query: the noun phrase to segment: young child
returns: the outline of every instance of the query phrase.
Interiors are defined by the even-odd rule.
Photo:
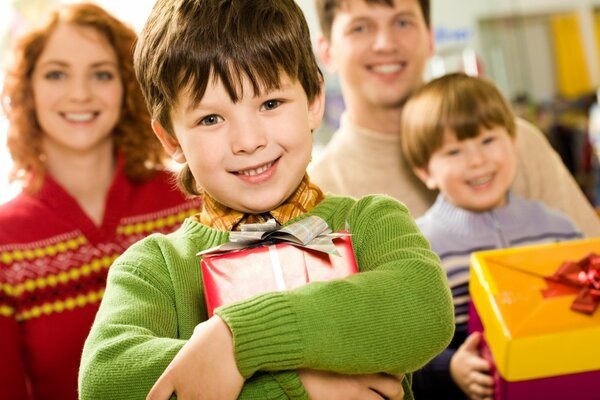
[[[417,224],[441,259],[448,276],[454,300],[456,328],[453,340],[448,348],[414,376],[415,397],[421,399],[493,398],[493,380],[488,374],[490,366],[477,352],[480,336],[476,333],[467,338],[469,261],[470,253],[475,251],[581,238],[580,232],[567,217],[537,202],[523,199],[509,192],[516,170],[515,133],[514,117],[507,102],[493,84],[484,80],[456,72],[432,81],[414,93],[404,106],[402,122],[402,149],[407,161],[419,178],[431,189],[436,189],[440,192],[434,205],[421,217],[417,219]]]
[[[178,398],[229,399],[351,399],[411,399],[410,372],[421,367],[448,345],[454,329],[451,296],[439,259],[414,224],[405,206],[386,196],[371,196],[360,199],[326,195],[310,182],[305,172],[311,156],[311,133],[319,124],[323,114],[322,78],[311,49],[309,31],[301,10],[293,0],[158,0],[142,33],[135,52],[136,72],[151,111],[154,131],[172,157],[183,165],[179,184],[189,193],[204,193],[203,210],[171,235],[154,235],[130,248],[111,266],[105,295],[84,349],[80,373],[80,399],[129,399],[133,398],[168,399],[175,392]],[[360,273],[340,280],[310,283],[295,290],[263,294],[238,303],[219,307],[213,317],[207,319],[197,252],[228,241],[229,233],[244,224],[274,217],[283,226],[312,215],[322,217],[334,232],[349,227]]]

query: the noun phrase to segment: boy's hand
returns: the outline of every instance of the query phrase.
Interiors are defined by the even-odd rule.
[[[178,400],[207,400],[211,399],[220,400],[237,399],[244,383],[244,379],[237,368],[234,355],[232,335],[228,327],[220,317],[215,316],[197,326],[192,336],[176,356],[156,382],[147,396],[147,400],[169,400],[172,394],[176,392]]]
[[[402,400],[404,397],[404,391],[402,385],[403,375],[395,376],[384,374],[344,375],[331,372],[304,369],[298,371],[301,380],[311,400],[380,400],[384,399],[393,400]]]
[[[489,375],[490,365],[488,361],[480,357],[478,347],[481,337],[479,332],[475,332],[469,336],[456,352],[450,362],[450,372],[453,379],[464,393],[472,400],[492,400],[494,392],[494,383],[493,378]]]

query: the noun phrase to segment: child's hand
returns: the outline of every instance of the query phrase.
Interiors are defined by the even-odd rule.
[[[197,326],[192,336],[176,356],[156,382],[147,396],[147,400],[169,400],[172,394],[176,392],[178,400],[202,399],[207,400],[211,399],[220,400],[237,399],[244,383],[244,379],[237,368],[234,356],[232,336],[228,327],[220,317],[215,316]]]
[[[402,400],[404,397],[404,391],[402,385],[403,375],[395,376],[384,374],[344,375],[329,372],[304,369],[298,371],[301,380],[311,400],[379,400],[383,399],[396,400]]]
[[[493,378],[489,375],[490,365],[488,361],[480,357],[478,347],[481,337],[479,332],[475,332],[468,337],[455,353],[450,362],[450,372],[453,379],[470,400],[492,400],[494,391],[493,387],[494,383]]]

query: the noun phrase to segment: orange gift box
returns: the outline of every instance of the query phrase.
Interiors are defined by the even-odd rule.
[[[281,243],[241,250],[223,254],[204,256],[201,262],[202,273],[206,303],[209,315],[212,316],[215,308],[224,305],[247,299],[256,295],[269,292],[293,289],[303,285],[309,282],[330,280],[342,278],[358,272],[350,237],[346,235],[332,240],[339,255],[312,250],[285,243]]]
[[[513,393],[530,393],[526,396],[507,396],[501,398],[548,398],[600,399],[600,347],[597,342],[600,337],[600,311],[590,314],[573,311],[571,307],[577,295],[576,290],[563,295],[543,296],[548,289],[548,279],[567,261],[577,262],[592,253],[600,253],[600,239],[587,239],[567,242],[479,252],[473,253],[471,260],[470,290],[471,298],[484,329],[484,337],[499,375],[505,384],[502,391],[509,394],[510,384],[514,382]],[[559,392],[570,395],[562,398]]]

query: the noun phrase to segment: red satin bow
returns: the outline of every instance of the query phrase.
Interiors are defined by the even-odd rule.
[[[593,314],[600,302],[600,255],[592,253],[577,262],[571,261],[564,262],[552,276],[546,279],[549,285],[548,289],[544,291],[544,296],[549,297],[576,292],[577,296],[571,306],[573,310],[587,314]],[[567,286],[565,289],[563,285]]]

